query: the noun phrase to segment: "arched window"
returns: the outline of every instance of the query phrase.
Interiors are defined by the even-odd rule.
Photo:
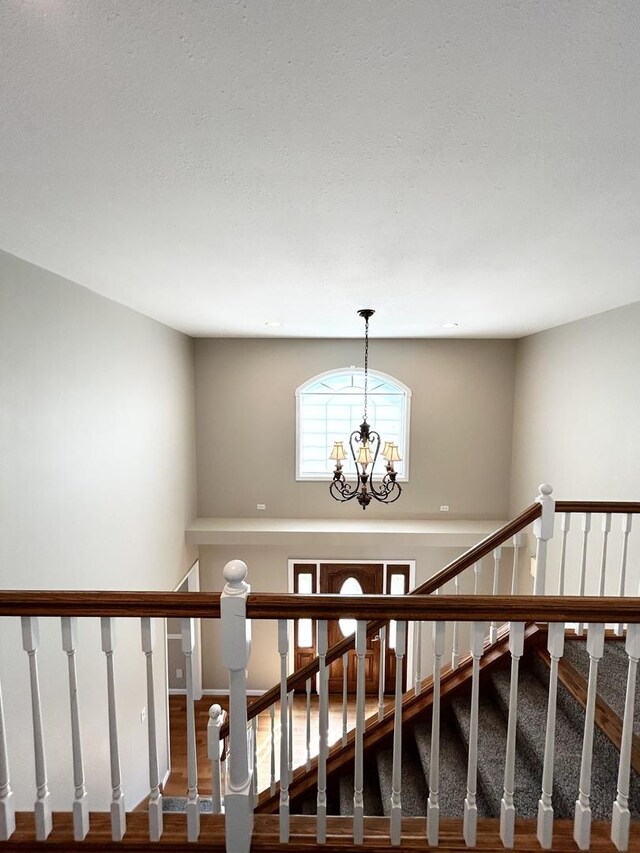
[[[314,377],[301,385],[296,391],[297,411],[297,447],[296,480],[331,480],[334,464],[329,458],[334,440],[344,440],[346,449],[350,433],[359,427],[363,417],[364,370],[352,367],[330,371]],[[371,427],[379,433],[382,441],[394,441],[399,447],[403,459],[395,465],[399,480],[408,481],[410,388],[390,376],[369,369],[368,408],[368,421]],[[353,462],[350,457],[342,464],[346,474],[355,474]],[[379,464],[382,470],[383,459],[379,456]]]

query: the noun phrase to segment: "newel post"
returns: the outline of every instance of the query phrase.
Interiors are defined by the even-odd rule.
[[[555,501],[551,496],[553,490],[551,485],[543,484],[539,486],[539,494],[536,499],[542,506],[542,515],[533,522],[533,530],[536,541],[536,571],[534,583],[534,595],[543,595],[545,591],[546,574],[547,542],[553,537],[555,513]]]
[[[247,566],[243,561],[234,560],[227,563],[224,568],[225,585],[220,599],[223,665],[229,670],[229,722],[230,748],[227,773],[225,802],[226,846],[227,853],[249,853],[253,826],[253,770],[248,749],[246,671],[250,653],[251,635],[250,621],[246,620],[246,601],[250,588],[246,582]]]

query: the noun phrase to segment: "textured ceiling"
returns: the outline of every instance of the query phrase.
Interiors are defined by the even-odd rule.
[[[377,336],[519,336],[640,299],[640,3],[608,1],[387,0],[170,0],[1,0],[0,17],[0,247],[190,334],[205,335],[359,336],[358,307],[377,308],[371,331]],[[449,320],[460,325],[449,332],[439,326]],[[264,327],[268,320],[282,321],[278,330]]]

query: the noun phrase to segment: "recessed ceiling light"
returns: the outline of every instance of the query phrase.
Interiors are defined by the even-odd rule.
[[[264,324],[268,327],[272,328],[276,328],[281,326],[281,322],[279,321],[268,321]]]
[[[459,324],[455,322],[447,322],[447,323],[440,324],[442,328],[449,329],[456,328]]]

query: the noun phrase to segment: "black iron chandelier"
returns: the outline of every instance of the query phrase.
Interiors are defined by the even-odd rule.
[[[342,468],[342,461],[347,458],[343,441],[334,441],[333,448],[329,458],[336,461],[329,493],[333,498],[341,502],[347,502],[355,498],[364,510],[372,500],[384,503],[391,503],[397,500],[401,493],[401,487],[396,481],[397,473],[394,469],[394,462],[401,461],[398,445],[393,442],[386,441],[380,455],[381,440],[378,432],[372,429],[367,421],[368,370],[369,320],[375,312],[371,309],[359,309],[358,314],[365,320],[364,375],[364,404],[363,423],[349,436],[349,449],[355,465],[357,479],[355,483],[348,482]],[[375,467],[379,454],[386,462],[386,471],[377,485],[374,481]]]

